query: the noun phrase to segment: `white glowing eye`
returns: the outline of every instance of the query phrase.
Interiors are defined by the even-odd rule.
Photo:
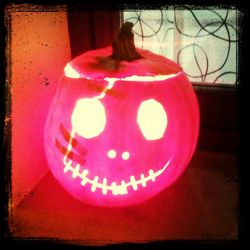
[[[100,101],[96,99],[86,98],[77,101],[76,105],[73,112],[71,119],[72,125],[75,131],[80,135],[85,138],[91,138],[99,135],[104,129],[106,122],[106,118],[105,111],[104,107]]]
[[[153,99],[148,99],[150,100],[143,101],[140,106],[138,111],[137,118],[137,122],[139,126],[144,137],[148,140],[156,140],[162,138],[166,129],[167,125],[167,115],[164,108],[161,103]]]

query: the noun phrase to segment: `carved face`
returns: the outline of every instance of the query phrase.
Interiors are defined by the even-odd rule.
[[[163,74],[147,76],[132,76],[96,78],[83,76],[70,63],[65,67],[65,74],[52,104],[45,128],[45,148],[50,168],[57,179],[73,196],[82,201],[93,205],[110,206],[124,206],[139,203],[153,196],[174,182],[182,173],[191,157],[195,147],[198,134],[199,118],[197,102],[191,86],[182,72],[175,72],[171,74]]]

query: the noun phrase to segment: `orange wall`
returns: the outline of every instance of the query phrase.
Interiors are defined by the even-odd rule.
[[[11,69],[11,87],[12,109],[11,113],[12,123],[12,201],[13,206],[17,205],[31,190],[45,174],[48,170],[47,163],[44,155],[43,142],[43,132],[45,119],[52,99],[56,89],[57,81],[66,62],[70,60],[70,51],[67,18],[66,12],[20,12],[10,11],[11,25],[8,43],[10,46],[10,51],[9,56],[11,60],[10,71]]]

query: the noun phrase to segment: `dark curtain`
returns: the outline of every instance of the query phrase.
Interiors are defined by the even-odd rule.
[[[73,58],[78,55],[86,51],[104,47],[111,45],[112,40],[115,34],[119,30],[120,24],[120,12],[117,10],[93,10],[86,8],[85,10],[77,11],[68,11],[68,26],[70,39],[71,51],[71,57]]]

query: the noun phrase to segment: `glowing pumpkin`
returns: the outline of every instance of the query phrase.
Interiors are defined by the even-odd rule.
[[[142,202],[152,197],[173,183],[182,173],[190,160],[196,145],[199,128],[199,112],[197,99],[190,83],[178,65],[166,58],[141,49],[135,49],[133,42],[132,23],[125,23],[121,29],[111,47],[90,51],[77,57],[66,65],[60,83],[49,112],[45,128],[45,149],[50,168],[55,177],[71,195],[82,201],[93,205],[104,206],[125,206]]]

